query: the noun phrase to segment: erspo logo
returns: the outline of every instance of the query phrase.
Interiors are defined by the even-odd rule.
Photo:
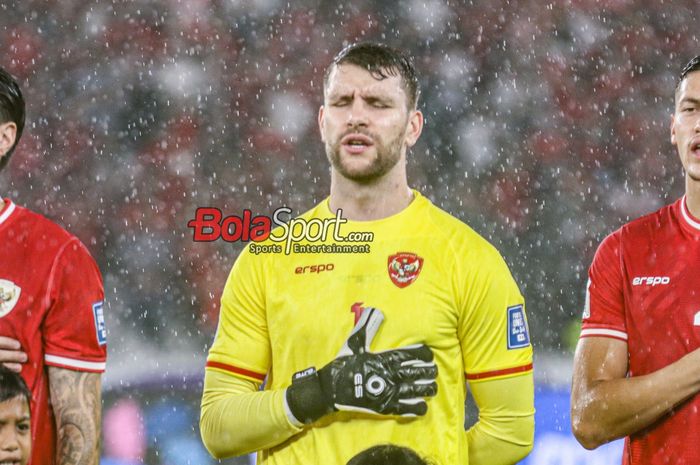
[[[653,286],[662,285],[666,285],[670,283],[670,278],[667,276],[650,276],[648,277],[635,277],[632,281],[632,286],[647,285]]]
[[[335,266],[333,263],[328,263],[326,264],[322,264],[306,266],[300,266],[295,268],[295,274],[320,273],[334,270]]]

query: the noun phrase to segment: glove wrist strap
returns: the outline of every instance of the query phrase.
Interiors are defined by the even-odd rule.
[[[331,402],[325,397],[319,377],[319,373],[312,367],[292,375],[292,384],[286,389],[286,398],[290,410],[296,419],[305,424],[310,424],[335,410]]]

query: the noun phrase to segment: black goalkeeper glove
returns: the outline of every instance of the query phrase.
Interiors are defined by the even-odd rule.
[[[424,397],[437,395],[437,367],[433,361],[433,351],[423,343],[375,353],[369,351],[369,347],[384,317],[380,310],[369,307],[363,311],[360,319],[335,359],[317,372],[313,367],[297,373],[293,376],[292,385],[286,390],[286,399],[290,410],[296,419],[306,424],[312,423],[325,415],[337,410],[359,411],[376,414],[408,416],[424,415],[428,410]]]

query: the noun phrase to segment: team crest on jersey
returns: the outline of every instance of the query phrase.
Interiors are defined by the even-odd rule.
[[[388,269],[389,277],[396,286],[400,288],[404,288],[413,283],[418,277],[423,266],[423,258],[415,254],[406,252],[400,252],[388,257]]]
[[[21,292],[21,288],[14,283],[8,280],[0,279],[0,318],[1,318],[8,314],[15,306],[19,299]]]
[[[522,304],[507,308],[508,326],[508,350],[526,347],[530,344],[528,327],[525,317],[523,305]]]

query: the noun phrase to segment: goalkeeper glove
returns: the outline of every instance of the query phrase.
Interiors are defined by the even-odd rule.
[[[437,367],[433,361],[433,351],[423,343],[375,353],[369,351],[369,347],[384,317],[380,310],[373,308],[366,308],[336,358],[317,372],[313,367],[297,373],[293,376],[292,384],[286,391],[287,404],[294,417],[301,422],[309,424],[334,411],[358,411],[376,414],[408,416],[424,415],[428,410],[424,397],[433,396],[437,394]]]

